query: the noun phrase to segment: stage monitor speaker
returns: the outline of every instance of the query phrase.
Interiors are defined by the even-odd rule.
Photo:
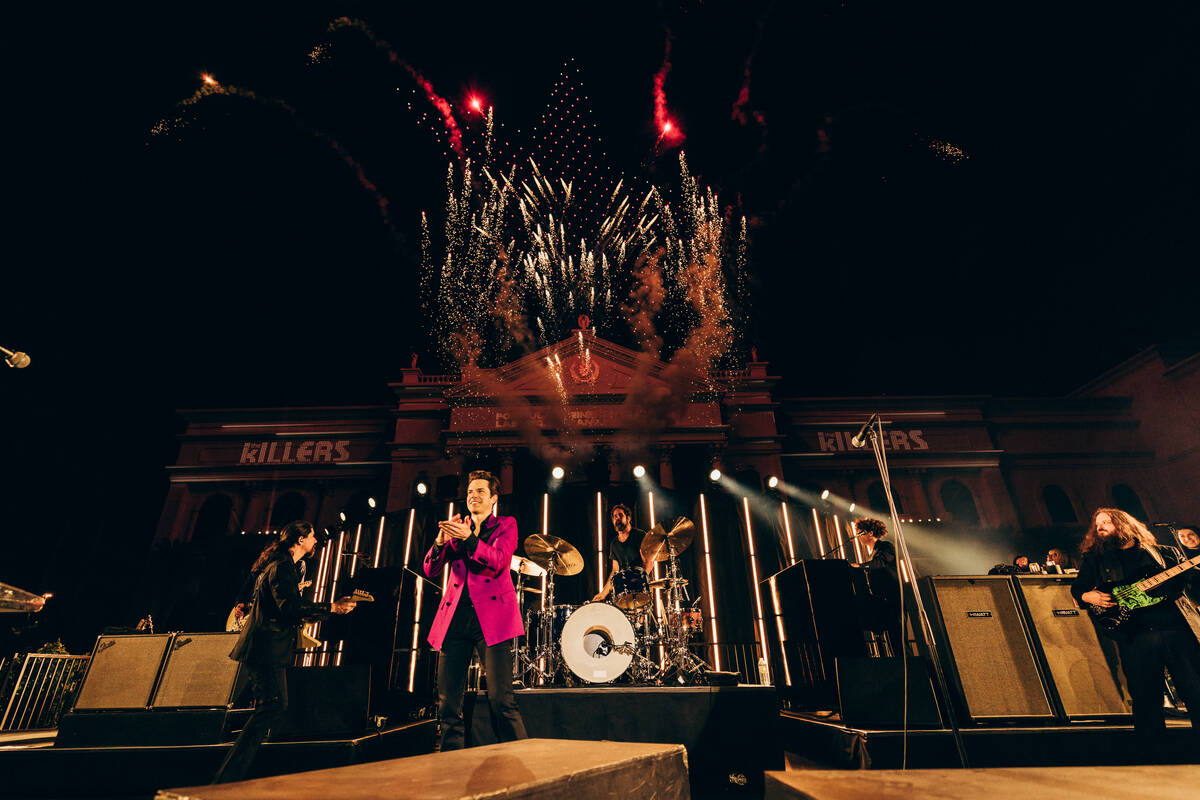
[[[231,704],[240,666],[239,662],[230,659],[229,655],[240,633],[180,633],[175,636],[156,692],[150,705],[155,708],[207,708],[226,707]]]
[[[370,701],[371,668],[365,664],[315,667],[287,667],[287,678],[289,693],[289,704],[284,718],[273,735],[274,740],[307,740],[323,738],[352,738],[362,735],[369,727],[368,712]]]
[[[956,679],[966,716],[973,721],[1001,719],[1043,719],[1055,717],[1015,594],[1014,586],[1007,576],[983,576],[979,577],[930,577],[927,582],[940,615],[947,666]]]
[[[899,658],[840,658],[836,659],[836,667],[841,721],[847,725],[876,729],[901,728],[905,721],[904,708],[905,696],[902,690],[904,683],[903,669]],[[922,659],[909,657],[907,678],[908,728],[940,728],[941,722],[927,670]]]
[[[74,710],[100,710],[145,708],[149,704],[172,633],[152,635],[121,635],[99,636],[79,696],[74,706]]]
[[[1022,575],[1016,579],[1029,614],[1030,626],[1067,719],[1126,716],[1131,714],[1131,707],[1116,657],[1115,648],[1110,642],[1101,640],[1086,611],[1077,609],[1070,591],[1071,576],[1028,576]]]

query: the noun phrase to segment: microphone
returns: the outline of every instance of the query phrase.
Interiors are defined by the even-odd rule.
[[[865,424],[864,424],[855,436],[851,439],[851,443],[854,448],[862,448],[865,444],[865,438],[872,427],[878,420],[878,414],[874,412]]]
[[[830,551],[822,556],[821,558],[826,559],[846,546],[864,534],[855,534],[838,546],[834,548]],[[862,532],[866,534],[866,531]]]
[[[23,352],[16,352],[0,347],[0,351],[5,355],[5,362],[12,368],[25,368],[30,364],[31,360],[29,356]]]

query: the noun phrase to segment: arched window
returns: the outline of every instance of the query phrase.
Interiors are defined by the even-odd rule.
[[[1052,524],[1072,524],[1078,522],[1078,518],[1069,497],[1063,489],[1056,485],[1047,485],[1043,490],[1043,499]]]
[[[1137,519],[1144,522],[1148,521],[1148,515],[1137,493],[1129,486],[1125,484],[1115,484],[1112,489],[1112,498],[1117,508],[1128,513]]]
[[[890,511],[881,481],[875,481],[869,485],[867,492],[868,504],[871,509],[878,513],[887,515]],[[893,490],[893,496],[898,514],[903,514],[904,512],[900,496]]]
[[[282,528],[292,521],[301,520],[305,518],[307,503],[303,495],[298,492],[291,491],[284,494],[277,499],[272,509],[269,528],[273,530],[277,530]]]
[[[940,495],[943,505],[951,516],[954,522],[978,525],[980,521],[978,510],[970,490],[963,483],[953,480],[948,480],[941,485]]]
[[[216,493],[206,499],[199,511],[192,534],[192,541],[198,543],[207,542],[222,538],[227,534],[232,510],[232,499],[227,495]]]

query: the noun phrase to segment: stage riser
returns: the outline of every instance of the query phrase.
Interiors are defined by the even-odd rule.
[[[27,798],[97,797],[150,798],[161,787],[183,783],[198,784],[210,782],[231,744],[209,746],[9,749],[0,751],[0,797]],[[436,725],[433,721],[424,721],[356,740],[266,743],[255,760],[252,777],[291,773],[301,769],[322,769],[426,753],[434,748]]]
[[[745,686],[740,687],[531,689],[515,693],[529,736],[559,739],[673,743],[686,746],[694,795],[727,790],[741,794],[760,792],[763,771],[782,768],[783,753],[778,731],[779,713],[777,696],[771,687]],[[465,712],[470,744],[494,743],[487,694],[480,692]],[[745,777],[745,787],[730,783],[730,775]]]
[[[213,786],[200,785],[159,791],[157,800],[277,800],[281,798],[336,798],[340,800],[385,800],[414,797],[433,800],[485,797],[495,800],[607,800],[614,798],[654,798],[658,800],[688,800],[687,762],[681,746],[603,741],[577,742],[530,739],[357,766]]]

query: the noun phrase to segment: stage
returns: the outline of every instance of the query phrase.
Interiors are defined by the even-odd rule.
[[[971,800],[987,797],[1061,798],[1065,800],[1151,796],[1160,800],[1190,800],[1196,796],[1200,780],[1200,766],[1148,766],[973,769],[950,769],[856,772],[812,770],[767,773],[765,800],[905,800],[916,797]]]
[[[52,731],[8,735],[0,743],[0,797],[27,798],[99,797],[148,798],[164,786],[207,783],[212,778],[232,743],[184,745],[89,747],[54,747]],[[254,764],[254,775],[276,775],[294,772],[299,768],[337,767],[430,752],[434,745],[436,725],[432,720],[417,722],[351,738],[264,743]]]
[[[971,727],[960,729],[969,767],[1101,766],[1137,764],[1140,760],[1132,725],[1096,722],[1046,726]],[[903,734],[899,729],[871,729],[848,726],[835,719],[812,714],[785,711],[780,713],[780,730],[784,749],[820,766],[838,769],[898,769],[902,764]],[[908,767],[917,769],[950,768],[959,764],[952,733],[949,729],[913,729],[908,732]],[[1197,740],[1186,719],[1167,719],[1167,735],[1161,749],[1154,753],[1155,762],[1184,763],[1200,761]]]

